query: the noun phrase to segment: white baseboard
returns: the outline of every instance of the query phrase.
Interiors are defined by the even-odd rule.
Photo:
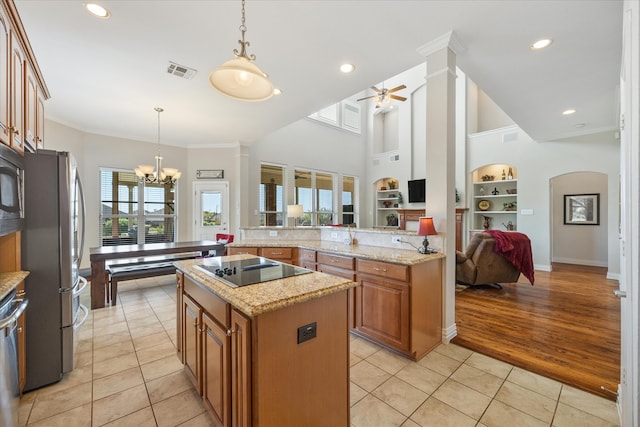
[[[552,271],[551,265],[534,264],[534,270],[536,270],[550,272]]]
[[[457,336],[457,328],[455,322],[454,324],[449,326],[442,329],[442,342],[446,344],[448,344],[453,338]]]
[[[553,257],[552,262],[581,265],[600,267],[607,267],[608,265],[606,261],[602,262],[594,260],[576,259],[567,258],[563,258]]]
[[[607,271],[606,279],[619,281],[620,279],[620,273],[614,273]]]

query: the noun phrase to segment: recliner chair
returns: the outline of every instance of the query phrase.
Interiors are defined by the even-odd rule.
[[[495,252],[495,240],[489,233],[476,233],[472,238],[464,252],[456,251],[456,282],[467,286],[502,288],[498,283],[513,283],[517,281],[520,275],[520,270],[504,257]]]

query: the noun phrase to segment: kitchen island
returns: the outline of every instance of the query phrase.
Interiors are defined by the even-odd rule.
[[[198,266],[203,264],[256,259],[253,255],[234,255],[217,258],[176,262],[177,300],[178,356],[184,365],[185,371],[203,400],[215,424],[222,426],[349,426],[349,363],[348,290],[356,285],[354,281],[316,272],[234,288]]]

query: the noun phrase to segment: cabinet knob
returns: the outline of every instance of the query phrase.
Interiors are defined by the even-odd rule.
[[[229,329],[226,331],[226,335],[228,336],[232,336],[231,335],[237,332],[234,330]]]
[[[17,333],[21,334],[23,332],[23,328],[22,327],[18,327],[17,329]]]

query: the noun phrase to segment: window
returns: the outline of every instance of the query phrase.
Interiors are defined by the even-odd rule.
[[[343,176],[342,183],[342,222],[344,225],[357,224],[358,220],[358,214],[356,190],[356,178],[349,176]]]
[[[120,171],[109,169],[100,169],[100,196],[101,204],[99,240],[101,246],[170,242],[175,241],[177,217],[176,208],[176,189],[175,184],[147,184],[141,183],[133,171]]]
[[[260,200],[259,201],[259,226],[282,226],[284,215],[284,202],[283,204],[284,189],[283,185],[284,179],[284,168],[280,166],[263,164],[261,167],[261,173],[259,193]]]
[[[312,171],[295,170],[294,200],[294,204],[299,204],[303,206],[303,215],[299,221],[300,225],[312,226],[321,225],[328,225],[333,223],[334,213],[334,203],[333,199],[334,191],[334,175]]]
[[[361,133],[361,108],[357,103],[346,100],[344,100],[338,103],[329,106],[308,116],[310,118],[330,125],[356,133]]]

